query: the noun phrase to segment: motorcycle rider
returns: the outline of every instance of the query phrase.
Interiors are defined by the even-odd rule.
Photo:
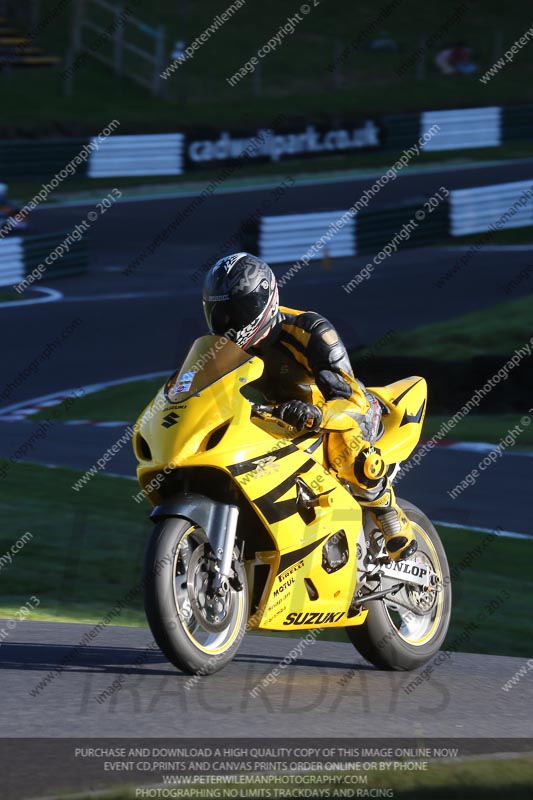
[[[417,550],[417,542],[409,520],[397,503],[387,474],[393,471],[385,467],[376,443],[382,431],[381,418],[383,410],[378,401],[354,376],[345,347],[331,324],[317,313],[299,311],[279,306],[279,296],[276,278],[267,264],[251,254],[241,252],[221,258],[206,274],[203,291],[203,306],[208,326],[212,333],[227,336],[242,348],[261,357],[265,364],[263,376],[254,385],[261,390],[271,403],[279,403],[276,414],[299,431],[319,429],[324,414],[334,409],[336,414],[347,415],[351,423],[350,431],[328,433],[327,454],[340,479],[347,482],[361,505],[370,510],[383,536],[388,554],[394,561],[408,557]]]

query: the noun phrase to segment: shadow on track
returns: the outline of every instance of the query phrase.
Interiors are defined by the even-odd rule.
[[[168,675],[170,669],[176,677],[189,678],[190,676],[175,669],[161,652],[143,648],[84,646],[56,644],[6,643],[0,648],[0,669],[9,670],[42,671],[52,671],[63,665],[66,672],[87,672],[135,675]],[[246,652],[246,644],[242,652],[237,654],[232,663],[239,664],[255,664],[259,666],[279,666],[280,658],[275,656]],[[324,666],[324,660],[303,657],[291,662],[291,668],[319,668]],[[354,663],[349,665],[350,670],[375,671],[375,668],[367,664]],[[347,668],[346,662],[329,661],[327,665],[328,669],[337,669],[345,672]],[[158,665],[166,669],[157,669]]]

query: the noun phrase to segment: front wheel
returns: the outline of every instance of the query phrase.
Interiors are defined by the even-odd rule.
[[[414,505],[398,498],[398,503],[411,521],[417,539],[418,549],[408,560],[429,566],[436,577],[432,586],[426,591],[421,587],[407,585],[395,595],[368,603],[368,614],[363,624],[346,628],[347,635],[363,657],[379,668],[390,670],[411,670],[421,667],[437,653],[445,639],[451,615],[451,582],[447,558],[439,536],[430,520]]]
[[[146,617],[155,640],[168,659],[181,670],[193,674],[209,675],[223,668],[234,656],[241,642],[245,630],[248,613],[248,595],[244,570],[238,561],[234,561],[240,590],[230,586],[224,594],[213,595],[208,591],[214,559],[206,534],[201,528],[186,520],[175,518],[166,518],[156,524],[146,552],[144,571],[144,598]]]

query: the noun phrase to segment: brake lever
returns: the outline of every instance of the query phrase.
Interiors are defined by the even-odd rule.
[[[261,404],[252,404],[252,412],[261,419],[274,422],[284,429],[296,432],[296,429],[276,415],[277,406]]]
[[[252,404],[252,411],[259,416],[273,416],[276,409],[276,407],[271,405],[263,404]]]

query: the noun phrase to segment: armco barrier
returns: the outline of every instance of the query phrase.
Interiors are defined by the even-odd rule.
[[[95,178],[119,176],[152,175],[180,175],[183,171],[183,157],[184,137],[182,133],[172,134],[110,136],[97,142],[99,147],[89,154],[88,159],[76,167],[75,176]],[[22,180],[41,179],[47,182],[69,164],[93,139],[65,139],[56,140],[12,140],[0,142],[0,180]]]
[[[406,114],[385,116],[382,121],[382,127],[383,145],[384,149],[390,149],[401,151],[410,147],[416,142],[420,136],[420,131],[421,125],[419,112]]]
[[[374,211],[367,209],[357,214],[357,249],[359,253],[377,253],[396,236],[412,219],[418,224],[415,228],[407,231],[407,237],[395,240],[398,249],[429,245],[444,240],[449,234],[449,219],[448,204],[445,200],[437,207],[430,211],[424,205],[424,198],[406,203],[385,206]],[[425,215],[422,219],[417,218],[421,213]]]
[[[0,240],[0,287],[11,286],[18,284],[38,266],[43,265],[45,269],[40,280],[35,281],[32,285],[38,286],[43,282],[80,273],[86,271],[88,262],[87,247],[87,241],[83,238],[71,244],[67,253],[47,265],[44,260],[63,242],[70,231],[57,232],[23,237],[10,237]]]
[[[524,181],[451,191],[448,199],[431,210],[424,198],[373,210],[366,209],[359,212],[312,258],[320,258],[326,251],[330,257],[347,256],[378,252],[394,238],[397,249],[431,245],[445,240],[449,235],[456,236],[487,231],[533,225],[533,179]],[[313,244],[317,244],[330,225],[341,218],[346,211],[335,211],[316,214],[299,214],[274,217],[263,217],[260,222],[259,242],[256,249],[267,262],[279,263],[299,260]],[[401,236],[402,229],[413,219],[416,224],[405,231],[406,236]]]
[[[450,110],[427,112],[421,113],[421,125],[420,136],[436,125],[441,129],[421,146],[424,151],[437,151],[498,146],[502,143],[501,120],[501,110],[498,106],[481,108]]]
[[[498,228],[512,228],[533,225],[533,178],[528,181],[517,182],[466,189],[455,190],[450,193],[450,224],[452,236],[457,236],[485,231],[494,225]],[[528,190],[532,194],[527,196]]]
[[[362,253],[378,252],[398,234],[407,223],[414,219],[417,225],[404,239],[400,239],[397,248],[423,246],[445,239],[449,232],[448,203],[443,202],[431,212],[426,209],[424,218],[419,220],[414,216],[424,208],[424,197],[419,200],[382,208],[375,211],[361,210],[311,258],[318,259],[326,254],[331,257],[353,256]],[[261,258],[270,263],[281,263],[299,260],[312,246],[318,244],[333,223],[337,222],[347,211],[340,210],[333,212],[300,214],[261,218],[258,247]]]
[[[482,147],[496,147],[508,141],[530,139],[533,132],[533,105],[509,107],[492,107],[420,112],[396,115],[385,115],[379,120],[369,122],[379,133],[379,140],[371,150],[393,150],[397,152],[413,146],[433,125],[438,124],[442,129],[422,146],[425,152]],[[120,176],[179,175],[185,171],[185,159],[190,145],[198,139],[198,133],[180,133],[145,135],[112,135],[98,142],[98,146],[77,169],[75,174],[92,178]],[[0,180],[50,179],[71,161],[92,139],[17,140],[0,142]],[[222,140],[226,151],[214,159],[196,163],[196,167],[226,166],[243,162],[244,143],[265,135],[264,129],[235,133],[214,128],[208,137],[215,142]],[[358,150],[343,150],[342,146],[332,151],[311,147],[314,138],[310,136],[310,151],[305,153],[307,158],[337,155]],[[234,151],[225,138],[241,144]],[[272,136],[284,135],[283,129],[271,131]],[[338,123],[332,124],[330,134],[339,128]],[[283,156],[290,160],[291,149]],[[261,158],[269,158],[260,151]],[[269,159],[276,160],[272,152]]]
[[[88,139],[70,139],[64,138],[51,140],[14,140],[0,141],[0,180],[27,180],[36,179],[49,180],[74,159],[88,142]],[[80,177],[85,177],[87,173],[87,161],[76,169],[76,174]]]
[[[502,107],[502,141],[523,140],[531,140],[533,129],[533,105],[509,107]]]
[[[11,237],[0,241],[0,287],[13,285],[21,281],[25,275],[24,252],[21,237]]]
[[[269,263],[280,263],[298,260],[327,233],[329,227],[340,219],[345,212],[341,211],[261,217],[259,235],[259,249],[262,257]],[[355,234],[355,223],[353,218],[337,232],[332,237],[319,252],[313,255],[311,259],[320,259],[326,254],[332,257],[351,256],[356,255]]]
[[[88,177],[95,178],[112,176],[159,175],[180,175],[183,171],[183,146],[184,138],[183,134],[160,134],[162,135],[128,136],[111,136],[99,142],[99,147],[91,154],[88,171]]]

